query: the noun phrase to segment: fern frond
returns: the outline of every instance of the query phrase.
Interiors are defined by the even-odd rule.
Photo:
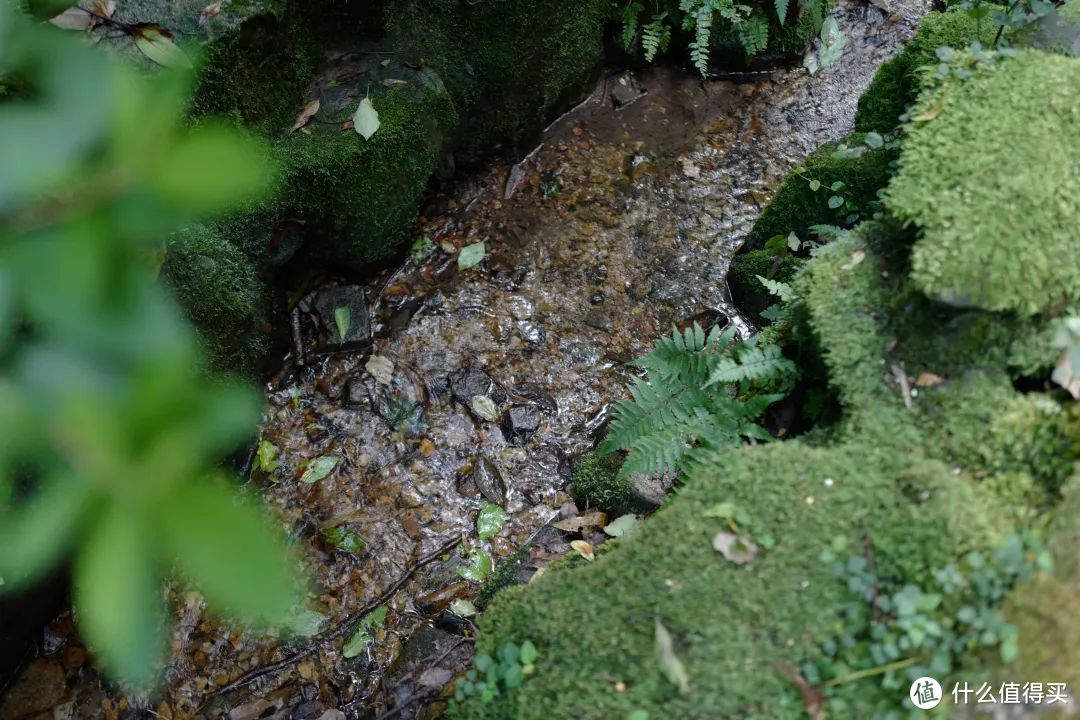
[[[684,422],[693,415],[694,407],[705,405],[706,397],[700,387],[687,385],[674,378],[668,378],[664,381],[651,384],[637,378],[629,388],[631,400],[620,400],[614,404],[613,418],[602,448],[606,452],[632,448],[644,437],[654,434],[664,427]]]
[[[772,295],[777,296],[782,302],[789,302],[795,299],[795,292],[791,285],[783,282],[773,280],[757,274],[756,277]]]
[[[664,12],[654,16],[653,20],[642,28],[642,46],[646,61],[652,62],[657,55],[666,51],[671,39],[671,28],[665,21],[668,13]]]
[[[756,15],[738,24],[736,28],[739,41],[748,56],[752,56],[765,49],[768,42],[768,23],[762,16]]]
[[[719,383],[730,383],[746,381],[759,381],[782,378],[794,373],[795,367],[793,362],[783,357],[780,348],[774,344],[761,348],[746,346],[737,358],[731,357],[722,359],[707,382],[706,387]]]
[[[781,26],[784,24],[788,10],[789,0],[774,0],[776,13]]]
[[[625,49],[629,52],[632,48],[637,35],[640,13],[644,10],[644,6],[638,2],[630,2],[624,8],[622,14],[622,40]]]

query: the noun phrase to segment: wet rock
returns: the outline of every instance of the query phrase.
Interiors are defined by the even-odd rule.
[[[317,720],[345,720],[346,716],[342,711],[336,709],[332,709],[324,712]]]
[[[366,343],[370,338],[371,331],[370,316],[364,296],[364,289],[359,286],[352,285],[331,287],[320,290],[314,299],[313,304],[321,323],[324,334],[331,345],[348,345]],[[341,334],[338,324],[339,315],[343,319],[344,335]]]
[[[450,380],[453,398],[467,406],[474,396],[490,396],[494,387],[494,383],[490,376],[480,368],[473,366],[469,366],[458,371],[451,375]]]
[[[586,270],[586,278],[590,284],[597,285],[601,285],[607,280],[608,274],[608,268],[604,265],[597,265]]]
[[[5,720],[15,720],[51,709],[60,703],[65,693],[65,673],[61,663],[51,659],[41,658],[32,662],[9,690],[0,705],[0,719]]]
[[[637,183],[644,179],[652,166],[652,159],[646,155],[634,154],[627,159],[627,173],[630,179],[633,183]]]
[[[610,96],[613,104],[616,109],[622,108],[638,100],[648,93],[644,87],[630,71],[626,71],[616,78],[616,79],[611,85]]]
[[[660,475],[639,475],[631,476],[632,488],[631,494],[633,503],[645,511],[653,510],[659,507],[668,493],[675,486],[675,476],[670,473]]]
[[[509,443],[521,443],[539,428],[541,419],[541,414],[538,408],[528,405],[514,406],[506,410],[501,417],[501,426],[504,437]]]
[[[353,377],[348,380],[345,387],[343,400],[345,407],[352,409],[370,409],[370,400],[369,391],[362,377]]]
[[[584,318],[585,325],[604,332],[610,332],[612,328],[612,322],[608,313],[598,306],[591,308]]]
[[[474,479],[476,469],[472,466],[466,466],[466,470],[458,472],[455,481],[455,486],[459,494],[468,497],[475,496],[480,492]]]
[[[533,316],[534,310],[533,304],[526,298],[519,296],[513,296],[507,299],[507,306],[511,314],[515,319],[520,321],[529,319]]]
[[[505,504],[507,492],[504,478],[496,465],[486,457],[481,456],[475,461],[472,476],[472,481],[483,496],[490,501],[501,506]]]
[[[543,344],[546,339],[546,332],[542,326],[532,321],[522,321],[518,323],[518,332],[522,339],[533,344]]]
[[[592,305],[598,305],[603,303],[605,299],[605,295],[601,292],[598,291],[591,294],[589,300]]]
[[[331,713],[340,713],[340,711],[327,711],[324,705],[317,700],[306,700],[295,707],[289,716],[289,720],[318,720]]]
[[[229,714],[229,720],[258,720],[269,715],[281,707],[281,700],[275,703],[264,699],[260,699],[233,708]]]

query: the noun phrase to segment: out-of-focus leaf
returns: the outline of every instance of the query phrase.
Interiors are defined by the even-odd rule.
[[[463,247],[460,251],[458,257],[458,267],[463,270],[471,268],[479,264],[484,258],[486,254],[486,247],[484,242],[479,242]]]
[[[479,582],[486,578],[492,571],[494,567],[493,561],[490,555],[481,548],[477,548],[472,550],[466,560],[465,564],[458,568],[459,575],[465,579],[470,581]]]
[[[319,98],[315,98],[307,103],[297,117],[290,131],[291,134],[307,125],[310,121],[318,112],[321,106],[321,102]]]
[[[198,481],[182,484],[161,508],[159,523],[166,546],[186,574],[196,583],[211,605],[244,618],[259,619],[274,623],[286,621],[291,613],[297,590],[297,579],[290,565],[282,560],[286,556],[284,544],[258,511],[239,502],[233,492],[225,486],[210,482]]]
[[[570,546],[583,558],[591,562],[595,559],[595,555],[594,550],[591,544],[583,540],[575,540],[570,543]]]
[[[133,26],[130,30],[131,36],[137,48],[152,61],[166,68],[183,69],[193,69],[193,65],[188,57],[176,44],[171,33],[158,25],[150,23],[146,23]]]
[[[60,29],[78,31],[84,31],[88,30],[93,26],[95,18],[79,6],[75,6],[68,9],[56,16],[50,19],[49,23]]]
[[[292,634],[302,637],[311,637],[318,634],[325,625],[327,618],[322,614],[306,608],[299,608],[294,611],[284,624],[285,629]]]
[[[471,398],[470,403],[470,407],[476,415],[484,420],[491,422],[495,422],[498,418],[498,408],[494,402],[490,397],[483,395],[476,395]]]
[[[355,658],[373,641],[375,633],[384,623],[387,615],[387,607],[383,605],[376,609],[363,618],[352,635],[343,646],[342,655],[346,658]]]
[[[482,506],[477,519],[476,524],[478,535],[480,539],[488,539],[495,536],[506,522],[507,516],[502,507],[493,503],[487,502]]]
[[[356,132],[366,140],[369,140],[377,132],[381,125],[378,113],[370,99],[366,97],[360,101],[358,108],[353,115],[353,126]]]
[[[259,441],[256,454],[256,465],[259,470],[268,473],[272,473],[280,467],[280,463],[278,459],[280,451],[276,445],[264,439]]]
[[[520,651],[520,660],[523,665],[527,665],[534,664],[538,657],[538,652],[534,643],[530,640],[527,640],[522,643]]]
[[[750,540],[742,536],[727,532],[718,532],[713,539],[713,548],[733,564],[746,564],[753,560],[758,554],[758,547]]]
[[[637,527],[638,520],[636,516],[631,514],[627,514],[619,517],[603,528],[604,533],[612,537],[621,537],[630,533]]]
[[[4,267],[0,267],[0,353],[4,350],[15,322],[14,313],[15,306],[14,287],[11,275]]]
[[[809,683],[804,676],[786,665],[782,663],[777,665],[777,669],[789,679],[799,692],[803,700],[806,714],[810,720],[825,720],[825,698],[823,694]]]
[[[163,649],[163,638],[159,630],[162,611],[160,580],[144,514],[135,509],[114,505],[99,517],[81,543],[75,565],[74,582],[74,597],[81,635],[95,651],[105,668],[113,675],[139,685],[147,684],[154,678]]]
[[[670,682],[679,688],[680,693],[686,694],[690,692],[689,678],[683,665],[675,653],[673,640],[670,634],[659,618],[655,618],[655,639],[658,659],[661,671]]]
[[[335,309],[334,316],[336,327],[341,341],[345,340],[351,326],[351,312],[349,306],[343,306]]]
[[[0,577],[3,581],[0,589],[8,592],[25,586],[36,580],[50,568],[70,546],[74,537],[81,532],[92,498],[89,486],[84,482],[64,475],[48,479],[30,501],[12,510],[0,511]]]
[[[178,141],[155,166],[150,183],[163,199],[183,209],[201,213],[219,212],[242,202],[258,198],[271,184],[273,176],[265,143],[251,135],[220,124],[204,123]]]
[[[222,7],[222,2],[215,2],[208,5],[202,10],[198,19],[198,23],[200,27],[207,27],[212,19],[220,14]]]
[[[300,481],[308,484],[312,484],[321,480],[328,476],[337,467],[340,457],[332,455],[320,456],[310,461],[301,476]]]
[[[344,551],[358,555],[362,553],[366,544],[364,539],[359,533],[342,526],[322,529],[322,534],[325,540],[335,547]]]

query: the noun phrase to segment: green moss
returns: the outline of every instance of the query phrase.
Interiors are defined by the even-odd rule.
[[[478,93],[457,155],[468,165],[494,155],[517,157],[536,143],[540,131],[560,108],[584,92],[595,69],[603,56],[603,30],[610,3],[605,0],[583,0],[574,4],[561,0],[486,0],[478,3],[466,3],[459,6],[470,52],[469,61],[476,77]]]
[[[187,227],[169,241],[161,278],[171,287],[180,306],[195,326],[214,370],[253,373],[270,349],[269,327],[273,316],[273,304],[270,291],[258,274],[256,265],[236,241],[236,233],[244,231],[238,226],[223,223]]]
[[[992,43],[998,27],[987,20],[979,24],[963,11],[931,12],[925,16],[917,33],[896,57],[882,65],[859,101],[855,122],[856,132],[891,132],[899,123],[899,119],[908,105],[914,102],[919,90],[918,69],[923,66],[937,63],[936,49],[944,45],[958,49],[967,48],[977,38],[987,47]]]
[[[912,278],[926,294],[952,304],[1034,314],[1064,302],[1080,300],[1080,266],[1071,260],[1080,254],[1080,139],[1075,130],[1080,119],[1080,64],[1069,59],[1028,50],[963,82],[952,80],[936,91],[924,93],[917,106],[921,113],[937,107],[940,117],[909,126],[901,157],[901,169],[888,188],[887,205],[898,218],[915,224],[922,231],[912,255]]]
[[[800,168],[789,175],[755,223],[747,239],[747,247],[754,249],[761,248],[772,236],[785,235],[793,231],[805,239],[808,226],[816,224],[844,225],[846,216],[852,211],[846,206],[834,209],[828,206],[831,196],[839,196],[850,202],[860,213],[866,214],[876,203],[878,190],[886,184],[891,170],[890,164],[896,157],[895,151],[883,147],[876,150],[868,150],[858,157],[847,157],[836,152],[841,144],[856,148],[862,145],[864,136],[858,134],[849,137],[842,143],[827,143],[809,155]],[[836,192],[830,189],[835,182],[842,182],[845,186]],[[813,180],[821,184],[817,190],[810,189]]]
[[[779,301],[771,295],[757,277],[760,276],[783,282],[790,282],[801,263],[800,259],[787,254],[777,256],[765,248],[737,255],[730,266],[727,279],[732,298],[739,310],[759,324],[764,324],[760,314],[764,310]]]
[[[796,441],[741,450],[728,460],[691,477],[672,504],[591,564],[579,562],[525,587],[508,589],[482,618],[479,650],[486,651],[508,641],[534,640],[543,659],[535,676],[499,703],[469,708],[468,717],[532,719],[552,715],[586,719],[622,718],[641,708],[654,717],[803,718],[805,708],[796,690],[775,668],[780,661],[794,667],[820,659],[819,643],[831,637],[846,590],[818,557],[839,536],[872,542],[879,565],[889,572],[926,572],[928,566],[987,539],[982,531],[965,535],[962,516],[972,511],[963,494],[940,503],[909,497],[898,480],[945,489],[958,486],[942,465],[929,463],[910,470],[907,457],[873,445],[847,445],[821,450]],[[751,535],[771,535],[777,543],[744,567],[727,562],[712,549],[712,535],[727,528],[720,519],[707,517],[707,509],[721,502],[733,502],[751,516]],[[676,651],[688,674],[692,693],[683,696],[663,675],[657,660],[653,626],[658,617],[675,639]]]
[[[280,142],[276,148],[286,171],[281,203],[284,216],[305,219],[311,231],[309,249],[316,258],[327,262],[361,268],[389,259],[400,247],[417,215],[418,204],[439,161],[445,133],[456,125],[457,113],[442,83],[432,70],[415,73],[416,88],[372,93],[371,100],[380,116],[381,128],[368,140],[338,126],[345,115],[313,123],[307,132],[296,133]]]
[[[569,491],[579,508],[597,509],[612,513],[624,510],[630,505],[633,485],[629,479],[617,477],[623,458],[617,454],[603,455],[596,452],[583,455],[574,468]]]

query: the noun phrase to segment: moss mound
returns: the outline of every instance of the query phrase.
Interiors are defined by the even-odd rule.
[[[583,455],[574,468],[569,492],[579,508],[590,508],[612,513],[627,509],[631,505],[633,485],[629,478],[618,478],[618,471],[622,463],[622,457],[618,455],[602,455],[596,452]]]
[[[892,213],[922,230],[912,255],[913,279],[926,294],[956,305],[1015,311],[1028,316],[1080,298],[1080,243],[1080,136],[1074,131],[1080,121],[1080,62],[1028,50],[991,68],[980,70],[968,81],[949,80],[940,90],[922,95],[916,109],[934,119],[909,126],[901,157],[901,168],[888,189],[887,203]]]
[[[836,208],[829,207],[830,197],[839,196],[850,202],[860,213],[867,213],[876,202],[878,190],[887,182],[896,151],[883,147],[872,150],[868,149],[857,157],[838,151],[842,145],[852,148],[862,147],[866,135],[856,134],[841,142],[829,143],[815,150],[782,184],[772,200],[756,221],[744,246],[748,249],[759,249],[772,237],[793,232],[805,239],[808,227],[815,224],[845,225],[845,218],[852,212],[847,205]],[[843,187],[835,191],[831,189],[836,182],[843,183]]]
[[[855,123],[855,131],[886,133],[891,131],[900,123],[899,119],[918,94],[920,86],[917,70],[923,66],[937,63],[936,48],[944,46],[960,49],[967,48],[976,38],[988,47],[993,41],[998,28],[988,21],[979,24],[964,12],[931,12],[923,20],[917,33],[898,55],[880,67],[867,90],[859,100]]]
[[[419,201],[438,165],[445,134],[457,124],[457,112],[440,78],[428,69],[412,74],[413,86],[408,89],[372,91],[371,99],[382,125],[368,141],[352,130],[340,128],[355,106],[355,98],[344,104],[328,102],[308,132],[297,133],[281,141],[276,147],[286,174],[281,199],[283,216],[306,219],[310,228],[309,251],[322,261],[359,268],[367,267],[392,257],[415,220]]]

